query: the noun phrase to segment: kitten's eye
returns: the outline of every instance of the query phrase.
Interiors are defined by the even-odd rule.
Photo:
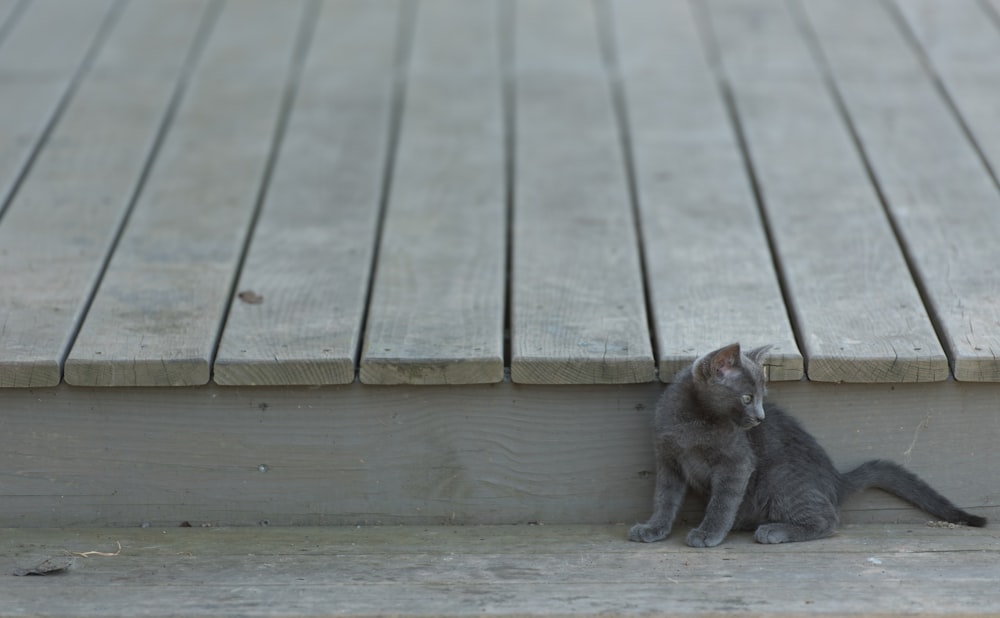
[[[750,394],[746,394],[742,395],[741,400],[744,405],[748,405],[753,402],[754,397]]]

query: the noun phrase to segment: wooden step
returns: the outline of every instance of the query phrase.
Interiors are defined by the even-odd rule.
[[[0,423],[0,526],[134,526],[145,521],[161,526],[196,520],[221,525],[253,525],[265,519],[276,525],[494,523],[600,523],[644,520],[651,514],[653,463],[650,417],[662,385],[536,386],[505,382],[497,385],[375,387],[358,384],[307,389],[282,387],[97,388],[10,389],[4,392]],[[908,467],[960,505],[990,518],[1000,516],[996,479],[1000,425],[994,385],[951,382],[902,385],[837,385],[803,382],[772,384],[770,397],[798,416],[843,470],[873,458],[893,459]],[[924,515],[900,501],[874,489],[852,498],[845,507],[846,522],[920,521]]]
[[[985,616],[1000,613],[1000,592],[996,585],[996,565],[1000,557],[1000,537],[989,529],[933,527],[926,525],[848,525],[832,538],[805,543],[770,546],[755,544],[748,533],[734,534],[716,549],[690,549],[681,541],[683,528],[663,543],[646,545],[626,542],[626,526],[553,526],[549,525],[448,527],[202,528],[193,520],[190,528],[1,530],[0,544],[0,616],[206,616],[470,616],[493,615],[544,616],[712,616],[751,613],[756,616]],[[33,577],[9,577],[15,569],[32,567],[47,559],[74,562],[65,573]]]
[[[801,418],[843,468],[874,456],[900,460],[965,507],[996,514],[1000,391],[1000,208],[997,100],[1000,0],[953,0],[946,12],[929,1],[772,0],[408,1],[0,0],[0,470],[0,526],[167,524],[188,518],[220,524],[429,523],[607,523],[643,518],[651,493],[649,417],[663,382],[698,356],[722,344],[775,345],[767,361],[773,398]],[[893,521],[919,514],[872,492],[847,505],[847,522]]]

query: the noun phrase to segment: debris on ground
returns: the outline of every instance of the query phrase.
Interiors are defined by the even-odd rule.
[[[93,550],[81,552],[63,550],[65,555],[48,558],[30,567],[15,569],[12,574],[16,576],[49,575],[64,573],[73,566],[77,557],[88,558],[97,556],[106,557],[113,557],[121,555],[122,551],[121,541],[116,541],[117,549],[111,552]]]
[[[936,528],[945,528],[952,529],[968,527],[963,524],[954,523],[945,521],[928,521],[925,526]]]
[[[245,290],[238,293],[238,298],[245,303],[254,305],[263,303],[263,296],[259,295],[259,294],[252,290]]]
[[[114,557],[121,554],[122,548],[120,541],[116,541],[117,550],[113,552],[94,551],[78,552],[73,552],[67,551],[68,555],[88,558],[93,556]]]
[[[33,566],[26,568],[18,568],[13,571],[13,576],[43,576],[64,573],[73,566],[75,559],[73,556],[57,556],[45,560]]]

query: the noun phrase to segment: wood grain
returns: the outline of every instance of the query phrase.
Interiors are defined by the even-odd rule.
[[[456,1],[425,2],[420,6],[397,154],[375,277],[360,368],[360,381],[370,384],[458,384],[500,382],[504,376],[503,340],[506,254],[506,199],[504,118],[496,3]]]
[[[353,382],[369,280],[389,138],[399,14],[397,4],[360,1],[325,3],[320,13],[276,165],[236,290],[257,294],[262,302],[248,303],[237,296],[231,305],[214,368],[214,382],[227,385],[336,384]]]
[[[84,0],[67,4],[56,0],[42,0],[26,7],[14,22],[0,46],[0,79],[4,83],[0,95],[0,215],[17,185],[46,129],[55,119],[59,106],[112,5],[111,0]],[[61,42],[58,46],[50,44],[55,38]]]
[[[114,2],[110,0],[84,0],[68,4],[55,0],[37,0],[24,7],[12,24],[0,48],[0,70],[5,78],[49,77],[63,81],[77,73],[86,54],[92,46],[100,46],[99,31],[104,21],[113,18]],[[46,45],[37,38],[45,32],[55,37],[63,37],[61,45]]]
[[[996,241],[996,230],[1000,228],[1000,197],[995,183],[901,31],[881,5],[863,2],[829,2],[817,0],[806,3],[807,14],[838,86],[923,289],[930,310],[939,326],[956,380],[1000,381],[1000,303],[1000,280],[996,266],[1000,261],[1000,245]]]
[[[653,546],[624,542],[626,526],[544,526],[504,527],[343,527],[272,529],[26,530],[4,531],[0,566],[5,572],[64,550],[80,552],[123,547],[119,556],[78,558],[75,568],[55,586],[44,578],[3,578],[0,590],[12,607],[30,607],[38,613],[71,617],[107,613],[126,615],[156,614],[165,606],[178,613],[210,616],[290,614],[301,616],[329,615],[330,606],[345,615],[409,615],[468,616],[489,613],[527,616],[660,614],[666,606],[674,616],[727,615],[751,607],[757,615],[847,616],[912,615],[982,615],[1000,610],[1000,594],[988,574],[1000,554],[998,539],[980,530],[944,530],[913,526],[849,526],[833,538],[788,546],[760,546],[740,533],[715,550],[693,550],[675,538]]]
[[[654,379],[651,337],[648,328],[637,235],[610,88],[600,53],[596,21],[591,6],[567,2],[519,3],[515,11],[515,82],[514,86],[515,160],[512,264],[512,380],[522,383],[636,383]]]
[[[30,607],[39,613],[72,617],[106,613],[129,615],[157,614],[164,606],[178,613],[210,616],[292,614],[299,616],[327,616],[332,606],[342,615],[410,615],[469,616],[490,613],[524,616],[660,614],[666,606],[674,616],[727,615],[751,607],[756,615],[878,616],[982,615],[1000,610],[1000,594],[988,574],[1000,554],[998,539],[979,530],[927,530],[919,526],[850,526],[833,538],[788,546],[759,546],[742,533],[715,550],[692,550],[676,539],[654,545],[626,543],[624,526],[545,526],[503,527],[367,527],[271,529],[172,529],[4,531],[0,567],[7,571],[53,552],[123,548],[119,556],[78,558],[75,568],[55,586],[44,578],[3,578],[0,591],[13,607]]]
[[[949,376],[948,362],[876,192],[822,74],[784,5],[770,2],[733,3],[722,1],[712,3],[711,22],[759,186],[808,363],[810,380],[836,382],[902,382],[946,380]]]
[[[20,3],[19,0],[0,0],[0,31],[8,26],[8,21],[14,22],[12,21],[16,19],[16,9]],[[0,35],[0,42],[2,42],[2,35]]]
[[[960,117],[979,153],[985,159],[995,184],[1000,170],[1000,120],[997,113],[997,86],[1000,82],[1000,66],[993,60],[1000,56],[1000,36],[997,31],[1000,20],[1000,4],[994,2],[991,9],[987,3],[957,2],[946,7],[922,1],[896,3],[907,26],[914,35]],[[976,333],[961,352],[967,354],[969,342],[977,357],[956,363],[956,375],[961,379],[1000,379],[997,361],[1000,351],[995,333],[1000,313],[997,309],[997,285],[988,290],[981,287],[988,279],[996,281],[995,271],[980,274],[981,279],[966,283],[962,288],[975,290],[976,315],[968,322],[966,329]],[[995,260],[1000,254],[991,240],[985,247],[977,248],[962,243],[963,262],[981,259]],[[996,224],[996,199],[991,199],[989,208],[992,217],[982,225]],[[985,240],[986,233],[971,237],[968,243]],[[965,220],[978,221],[973,213],[958,215]],[[985,194],[988,187],[980,186],[976,192]],[[960,293],[960,288],[952,287],[948,294]],[[987,328],[985,333],[977,332],[978,328]]]
[[[744,162],[718,86],[703,53],[693,17],[686,3],[638,2],[632,0],[614,3],[615,37],[628,120],[641,225],[661,380],[666,381],[705,352],[739,340],[746,346],[773,344],[767,363],[770,380],[799,380],[803,375],[802,357],[798,350]]]
[[[649,415],[662,387],[654,383],[628,386],[527,386],[509,384],[375,388],[359,384],[318,388],[261,387],[137,388],[6,389],[0,437],[0,469],[8,471],[0,488],[0,526],[135,526],[144,521],[166,526],[186,521],[226,525],[255,525],[264,519],[274,525],[432,524],[634,522],[649,516],[653,466]],[[890,458],[910,468],[959,504],[987,516],[997,515],[995,473],[1000,461],[994,446],[1000,438],[996,385],[954,382],[886,385],[842,385],[807,382],[775,382],[770,397],[800,418],[843,470],[873,458]],[[922,524],[928,516],[874,489],[850,499],[842,516],[845,523],[902,521]],[[685,510],[686,521],[699,518],[704,506],[692,501]]]
[[[6,213],[0,231],[4,294],[0,298],[0,386],[53,386],[61,381],[63,361],[103,270],[104,263],[130,205],[155,141],[206,2],[201,1],[168,7],[154,2],[129,6],[106,41],[92,69],[79,88]],[[140,38],[143,46],[133,45]]]
[[[992,60],[1000,55],[1000,37],[997,33],[997,27],[984,3],[961,1],[946,5],[921,0],[896,3],[908,29],[913,33],[934,70],[972,135],[973,140],[987,160],[995,175],[1000,167],[1000,120],[996,115],[997,85],[1000,81],[1000,66]]]
[[[210,364],[248,229],[259,196],[278,120],[304,3],[244,2],[225,5],[156,161],[65,365],[65,381],[80,386],[167,385],[197,385],[209,381]]]

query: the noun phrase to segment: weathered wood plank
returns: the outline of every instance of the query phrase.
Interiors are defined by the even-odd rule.
[[[237,298],[231,305],[214,368],[214,382],[227,385],[336,384],[353,382],[365,307],[389,141],[399,13],[399,4],[356,0],[323,3],[266,198],[236,289],[261,300],[247,303]]]
[[[945,380],[949,377],[948,360],[941,347],[893,231],[845,123],[786,5],[767,1],[745,3],[712,2],[711,19],[722,62],[747,145],[807,359],[810,380],[852,382],[904,382]]]
[[[84,547],[104,547],[122,542],[122,557],[148,556],[159,551],[159,544],[148,542],[152,536],[170,544],[176,555],[203,553],[206,543],[219,543],[219,549],[207,552],[219,557],[246,555],[248,542],[256,547],[255,555],[264,559],[297,555],[311,557],[335,555],[366,560],[395,555],[418,555],[428,557],[487,554],[499,558],[530,553],[546,558],[557,555],[577,557],[590,554],[606,559],[645,552],[676,557],[691,553],[710,560],[712,554],[725,554],[725,558],[793,554],[818,556],[841,553],[908,554],[947,552],[1000,551],[1000,539],[995,531],[961,526],[945,527],[931,521],[912,524],[846,524],[834,537],[802,543],[766,546],[753,542],[749,534],[737,532],[719,549],[702,550],[685,546],[682,535],[672,535],[660,544],[648,545],[625,542],[629,524],[564,524],[457,526],[283,526],[237,527],[203,526],[194,521],[191,527],[69,528],[4,528],[17,534],[3,536],[0,559],[21,562],[27,557],[40,556],[53,546],[77,552]],[[761,574],[764,578],[788,576],[783,570]],[[102,561],[98,569],[113,567],[114,561]],[[7,563],[0,564],[2,574]],[[728,562],[717,555],[716,560]]]
[[[206,3],[198,0],[183,4],[142,3],[128,6],[100,51],[91,70],[75,94],[10,206],[0,227],[0,261],[4,271],[0,304],[0,386],[38,387],[58,385],[62,374],[62,363],[102,271],[106,257],[130,205],[151,152]]]
[[[996,232],[1000,227],[1000,197],[996,185],[901,31],[880,3],[810,0],[805,10],[852,120],[923,289],[930,310],[939,326],[956,380],[1000,381],[1000,280],[997,267],[1000,262],[1000,245],[996,241]]]
[[[738,340],[747,346],[773,344],[768,364],[770,380],[799,380],[803,375],[803,361],[796,344],[744,162],[718,86],[703,52],[687,3],[626,0],[614,4],[615,37],[628,118],[641,227],[661,379],[665,381],[704,352]]]
[[[719,615],[751,610],[756,615],[872,616],[877,615],[983,615],[1000,610],[1000,596],[992,573],[1000,552],[998,537],[983,530],[935,530],[906,526],[851,526],[833,538],[788,546],[760,546],[741,533],[713,551],[688,549],[676,538],[652,546],[624,542],[625,526],[497,526],[491,527],[340,527],[284,529],[6,530],[0,537],[0,569],[3,573],[67,551],[121,553],[113,556],[77,557],[73,569],[55,585],[45,578],[0,578],[6,615],[90,616],[95,614],[241,616],[274,615],[327,616],[334,607],[338,615],[425,615],[456,616],[492,614],[535,616],[560,615],[657,615],[669,608],[671,615]]]
[[[100,28],[106,21],[115,19],[113,13],[118,10],[113,0],[85,0],[68,4],[53,0],[37,0],[27,4],[14,21],[0,48],[0,74],[4,79],[51,78],[66,81],[77,73],[89,49],[102,43],[97,38]],[[62,45],[46,45],[37,38],[45,32],[54,37],[60,37]]]
[[[921,48],[971,133],[976,144],[992,169],[995,177],[1000,169],[1000,116],[997,105],[1000,88],[1000,65],[995,60],[1000,57],[1000,4],[995,3],[996,9],[990,9],[988,3],[965,0],[944,5],[923,0],[907,0],[896,4],[906,24],[918,41]]]
[[[269,159],[302,14],[303,3],[245,2],[225,5],[152,170],[65,365],[64,377],[67,383],[90,386],[206,384],[219,331]]]
[[[16,19],[17,14],[17,10],[20,4],[20,0],[0,0],[0,45],[2,45],[3,37],[8,28],[13,27],[13,23]]]
[[[561,2],[521,2],[515,8],[514,161],[514,197],[512,261],[511,370],[515,383],[636,383],[654,379],[651,337],[648,328],[637,235],[611,93],[600,52],[593,7],[568,0]]]
[[[0,215],[29,164],[38,145],[48,126],[55,121],[58,109],[109,11],[113,5],[112,0],[84,0],[68,3],[57,0],[43,0],[31,4],[19,15],[0,46],[0,131]],[[52,44],[57,39],[60,45]]]
[[[489,385],[374,388],[359,384],[320,388],[257,387],[249,390],[215,386],[175,389],[80,389],[63,385],[49,390],[7,389],[0,424],[0,526],[137,525],[143,521],[169,526],[183,521],[251,525],[266,520],[275,525],[382,523],[386,524],[636,522],[649,516],[653,468],[649,413],[662,388],[656,384],[625,386],[526,386],[507,383]],[[952,382],[892,385],[842,385],[807,382],[777,382],[771,386],[771,397],[798,416],[844,470],[876,457],[894,459],[907,466],[959,504],[990,518],[1000,514],[995,477],[1000,462],[995,445],[1000,438],[996,385]],[[928,516],[881,492],[868,491],[848,501],[844,522],[924,522]],[[701,517],[700,504],[691,502],[683,517],[688,524]]]
[[[500,382],[504,376],[503,340],[506,254],[506,199],[504,117],[496,3],[435,0],[420,5],[400,137],[369,312],[359,379],[368,384],[458,384]]]

